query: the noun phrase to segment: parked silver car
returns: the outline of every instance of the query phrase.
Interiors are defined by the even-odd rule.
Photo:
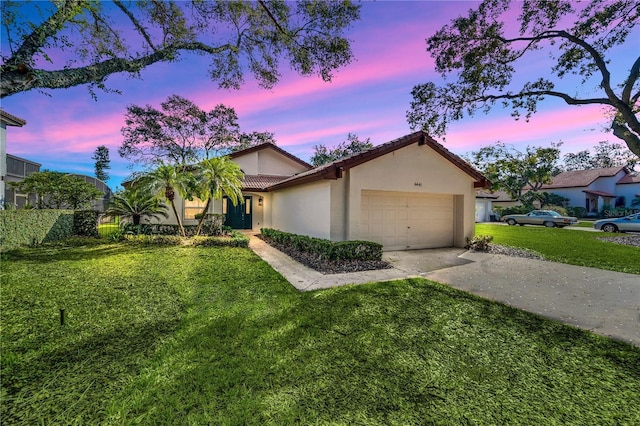
[[[501,220],[510,225],[518,225],[522,226],[526,224],[531,225],[540,225],[548,227],[563,227],[578,223],[577,217],[571,217],[563,216],[556,212],[551,210],[534,210],[526,214],[515,214],[503,216]]]
[[[598,220],[593,223],[593,228],[601,230],[605,232],[640,232],[640,213],[636,213],[628,216],[615,218],[610,218]]]

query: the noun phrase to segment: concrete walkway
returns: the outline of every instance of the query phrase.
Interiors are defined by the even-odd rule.
[[[607,336],[640,346],[640,275],[622,273],[544,261],[469,251],[455,248],[389,252],[383,253],[383,259],[393,265],[393,269],[324,275],[297,262],[250,234],[250,248],[286,278],[293,286],[302,291],[307,291],[343,285],[394,280],[417,276],[443,283],[474,294]]]

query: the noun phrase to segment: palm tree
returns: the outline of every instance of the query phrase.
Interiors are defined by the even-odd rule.
[[[167,205],[152,194],[138,189],[127,188],[123,191],[115,193],[109,200],[105,214],[108,216],[120,216],[124,218],[132,218],[133,225],[139,225],[142,217],[160,218],[160,216],[168,218]]]
[[[199,235],[199,233],[210,205],[212,199],[220,199],[226,195],[235,207],[242,198],[242,183],[243,173],[238,165],[234,163],[227,157],[218,157],[204,160],[199,164],[196,174],[198,185],[198,197],[202,200],[206,200],[205,206],[196,229],[195,235]]]
[[[154,170],[140,177],[133,185],[139,185],[152,194],[162,197],[168,201],[177,220],[181,234],[184,238],[186,235],[181,218],[176,209],[174,200],[176,191],[183,197],[188,197],[193,190],[193,178],[192,174],[186,171],[185,167],[178,167],[168,164],[163,163]]]

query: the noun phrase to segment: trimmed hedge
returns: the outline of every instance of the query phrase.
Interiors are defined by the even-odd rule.
[[[74,212],[74,234],[78,236],[99,237],[98,230],[98,217],[99,213],[94,210],[78,210]]]
[[[0,250],[5,251],[28,245],[37,245],[42,243],[54,241],[73,236],[74,234],[74,212],[70,210],[35,209],[33,210],[6,210],[0,211]]]
[[[343,260],[378,261],[382,259],[382,245],[374,242],[364,241],[349,241],[333,242],[329,240],[288,233],[270,228],[262,228],[261,233],[264,238],[284,245],[290,246],[297,250],[309,253],[330,261]]]

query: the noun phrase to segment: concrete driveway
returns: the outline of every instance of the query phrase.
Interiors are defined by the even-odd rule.
[[[393,280],[417,276],[446,284],[477,295],[607,336],[640,346],[640,275],[622,273],[545,261],[477,252],[469,252],[463,249],[455,248],[385,252],[382,258],[392,265],[392,269],[325,275],[304,266],[250,234],[251,249],[285,277],[293,286],[302,291],[307,291],[343,285]]]

